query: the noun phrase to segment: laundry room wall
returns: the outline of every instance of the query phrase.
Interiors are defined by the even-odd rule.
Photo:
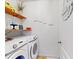
[[[65,0],[61,0],[60,2],[59,0],[59,5],[60,9],[59,7],[60,12],[58,13],[60,13],[59,24],[59,40],[62,42],[61,47],[61,53],[60,51],[61,55],[61,58],[64,59],[73,59],[73,18],[72,20],[73,16],[72,13],[70,17],[68,20],[64,20],[64,17],[62,16],[63,10],[63,4]],[[70,0],[70,1],[71,1],[72,0]]]
[[[39,55],[46,56],[59,57],[59,51],[58,42],[57,44],[59,36],[58,35],[58,27],[59,23],[58,25],[59,15],[59,5],[58,7],[59,3],[59,0],[26,0],[25,5],[24,11],[23,12],[23,16],[24,14],[27,18],[24,23],[24,25],[23,23],[24,28],[28,26],[32,27],[32,32],[38,34],[39,44],[40,48],[39,46]],[[6,14],[6,18],[7,20],[6,19],[7,24],[6,22],[7,25],[5,26],[9,28],[10,27],[11,19],[16,19],[13,21],[17,23],[19,19],[15,17],[14,18],[11,16]],[[10,0],[11,4],[13,4],[15,8],[17,8],[16,5],[18,4],[16,4],[16,0]],[[10,21],[7,21],[8,19]],[[13,3],[14,1],[15,3]]]
[[[57,13],[59,13],[58,8],[59,8],[58,5],[58,1],[60,0],[27,0],[26,2],[26,6],[24,10],[24,15],[28,16],[27,17],[26,22],[23,24],[25,24],[24,27],[27,26],[31,26],[33,30],[32,29],[33,33],[37,33],[38,34],[39,44],[40,48],[39,49],[39,54],[43,56],[47,56],[58,57],[59,53],[58,55],[59,52],[58,47],[58,42],[57,44],[58,40],[58,21],[59,17],[58,19],[59,14]]]

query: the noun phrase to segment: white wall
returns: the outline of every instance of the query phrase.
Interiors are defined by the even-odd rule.
[[[58,0],[37,0],[35,1],[27,1],[26,3],[26,7],[24,11],[24,13],[28,18],[26,21],[26,26],[31,26],[33,28],[33,32],[37,33],[39,37],[40,47],[40,55],[49,56],[59,57],[58,56],[58,42],[57,44],[58,40]],[[53,26],[49,26],[49,24],[53,24]]]
[[[62,41],[62,46],[61,47],[62,47],[61,50],[63,50],[64,49],[65,52],[65,55],[68,55],[70,57],[66,59],[73,59],[73,19],[72,18],[73,18],[73,15],[71,15],[71,17],[66,21],[63,20],[63,18],[61,14],[62,14],[62,9],[63,9],[63,0],[61,0],[59,3],[60,3],[60,16],[61,17],[59,21],[59,39]],[[62,53],[62,51],[61,52],[63,56],[64,54],[63,54],[64,52]],[[62,49],[62,48],[64,48]]]

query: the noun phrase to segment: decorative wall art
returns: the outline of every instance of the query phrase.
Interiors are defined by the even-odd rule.
[[[63,15],[62,13],[64,20],[64,21],[68,20],[72,14],[73,10],[73,1],[71,0],[64,0],[63,7]]]

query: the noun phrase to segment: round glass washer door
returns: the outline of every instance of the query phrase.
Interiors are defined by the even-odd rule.
[[[33,54],[34,56],[37,52],[37,43],[35,43],[33,47]]]
[[[22,50],[18,50],[20,51],[17,51],[8,58],[10,59],[28,59],[28,53]]]
[[[32,59],[36,59],[38,54],[38,45],[36,41],[34,42],[33,42],[32,46],[30,48],[30,58]]]

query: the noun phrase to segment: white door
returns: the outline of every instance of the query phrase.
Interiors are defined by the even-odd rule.
[[[71,0],[61,0],[60,3],[60,10],[62,5],[63,6],[62,10],[63,8],[63,13],[61,19],[59,21],[59,38],[62,43],[60,45],[60,59],[73,59],[73,18],[72,20],[73,16],[72,13],[73,15],[73,1]],[[62,11],[61,10],[61,12],[62,12]]]
[[[28,53],[23,50],[19,50],[17,51],[13,54],[11,56],[10,55],[8,59],[28,59]]]

